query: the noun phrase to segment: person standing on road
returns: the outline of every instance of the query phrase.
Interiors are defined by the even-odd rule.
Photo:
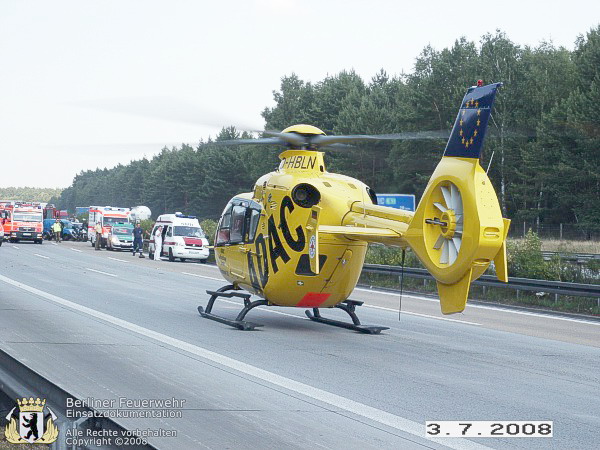
[[[154,237],[155,244],[154,251],[154,260],[160,260],[160,258],[162,251],[162,232],[163,228],[164,227],[160,226],[155,230]]]
[[[55,223],[52,225],[52,229],[55,239],[56,242],[59,243],[61,242],[62,227],[59,219],[56,219]]]
[[[135,227],[133,231],[134,238],[133,245],[133,256],[135,256],[136,252],[139,251],[139,258],[145,258],[142,252],[143,250],[143,237],[144,233],[140,223],[138,222]]]
[[[100,222],[97,222],[94,228],[96,237],[95,246],[95,250],[100,250],[100,246],[102,235],[102,226]]]

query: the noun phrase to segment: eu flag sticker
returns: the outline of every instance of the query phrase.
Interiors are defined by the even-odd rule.
[[[478,87],[470,87],[464,97],[450,137],[443,156],[471,158],[479,158],[486,130],[497,90],[503,83],[494,83],[489,85]]]

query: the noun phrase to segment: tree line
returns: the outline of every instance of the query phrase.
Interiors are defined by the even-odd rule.
[[[55,198],[60,195],[63,189],[57,188],[46,188],[24,187],[7,187],[5,188],[0,188],[0,200],[8,200],[40,202],[47,202],[54,197]]]
[[[342,173],[362,180],[378,192],[393,192],[420,195],[442,154],[446,141],[438,137],[451,129],[466,88],[481,78],[486,83],[501,81],[505,84],[498,93],[481,160],[495,186],[505,215],[516,220],[543,223],[573,223],[589,230],[600,230],[600,26],[578,37],[573,51],[544,42],[535,47],[517,45],[502,31],[482,36],[478,43],[460,37],[452,47],[438,50],[428,46],[418,55],[411,73],[390,76],[383,69],[366,82],[353,71],[344,71],[314,83],[304,81],[294,74],[282,78],[280,88],[273,93],[274,106],[262,110],[266,130],[281,130],[293,124],[304,123],[315,125],[329,134],[381,134],[431,130],[431,138],[427,139],[359,144],[350,149],[327,151],[326,162],[329,171]],[[231,127],[224,127],[217,137],[193,146],[185,144],[178,148],[164,148],[151,159],[141,159],[109,169],[88,170],[80,173],[55,201],[59,207],[68,209],[93,204],[128,206],[143,204],[149,206],[155,215],[165,212],[184,211],[205,218],[216,218],[232,195],[251,190],[256,179],[277,166],[279,149],[262,145],[219,145],[219,141],[252,137]]]

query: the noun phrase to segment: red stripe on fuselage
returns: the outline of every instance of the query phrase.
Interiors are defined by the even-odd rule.
[[[304,296],[296,306],[297,307],[303,307],[316,308],[323,304],[330,296],[332,294],[326,293],[321,293],[309,292]]]

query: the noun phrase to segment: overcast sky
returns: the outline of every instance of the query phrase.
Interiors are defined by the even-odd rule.
[[[223,124],[258,129],[264,125],[259,112],[273,104],[272,91],[278,89],[281,77],[295,72],[303,80],[316,81],[345,69],[354,69],[368,81],[381,67],[391,74],[411,71],[416,56],[429,44],[438,49],[450,46],[460,35],[476,41],[484,34],[500,28],[517,44],[534,46],[546,39],[572,50],[577,34],[583,34],[600,21],[600,1],[548,0],[542,3],[510,0],[485,2],[419,1],[406,6],[398,0],[244,0],[215,1],[185,0],[0,0],[0,183],[0,187],[16,186],[67,187],[79,171],[110,166],[157,153],[165,145],[191,144],[215,135]]]

